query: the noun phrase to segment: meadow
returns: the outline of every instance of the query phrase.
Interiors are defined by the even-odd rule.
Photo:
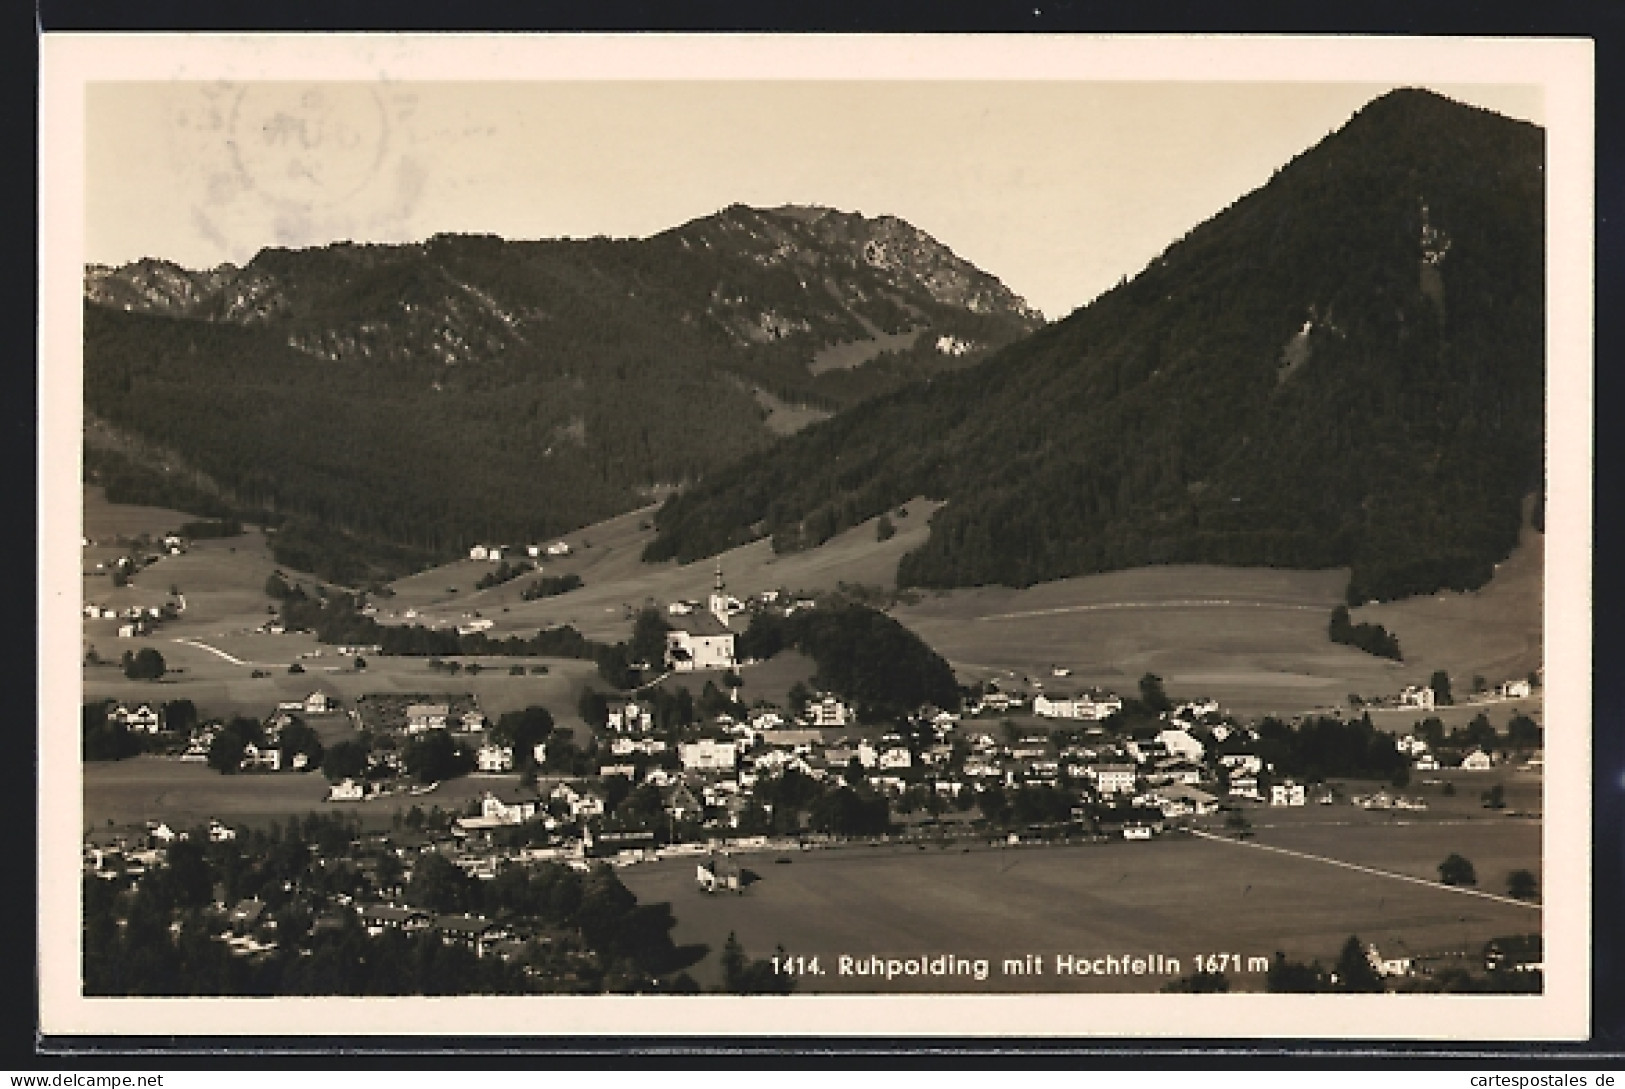
[[[368,831],[390,828],[397,810],[404,812],[416,805],[427,811],[435,806],[460,814],[471,800],[481,798],[485,792],[516,784],[518,776],[474,774],[438,785],[431,791],[417,795],[404,794],[358,802],[327,802],[328,782],[320,773],[247,773],[225,776],[202,764],[144,755],[119,762],[100,762],[84,764],[83,827],[87,830],[104,827],[138,827],[150,820],[166,821],[176,828],[190,828],[217,819],[233,827],[264,827],[314,812],[356,818]]]
[[[1539,907],[1502,902],[1219,840],[1172,834],[1148,843],[1125,842],[1037,847],[873,847],[740,856],[744,866],[760,877],[740,895],[709,896],[696,890],[692,860],[674,860],[626,867],[621,878],[644,901],[669,901],[677,918],[676,941],[707,944],[711,953],[692,970],[702,985],[719,980],[718,953],[731,932],[755,958],[784,952],[819,957],[827,975],[803,978],[800,990],[810,992],[993,991],[1155,991],[1169,976],[1056,976],[1051,969],[1056,954],[1174,957],[1188,975],[1194,954],[1232,953],[1247,958],[1285,953],[1294,960],[1332,962],[1351,933],[1391,956],[1438,956],[1458,963],[1492,937],[1540,930]],[[1251,841],[1408,872],[1453,850],[1539,871],[1539,828],[1535,824],[1484,820],[1417,829],[1359,817],[1341,823],[1325,820],[1290,831],[1266,830]],[[836,957],[946,955],[991,959],[994,971],[985,983],[927,979],[880,981],[836,973]],[[1001,961],[1039,953],[1048,975],[1003,976]],[[1262,974],[1227,972],[1235,989],[1263,989]]]

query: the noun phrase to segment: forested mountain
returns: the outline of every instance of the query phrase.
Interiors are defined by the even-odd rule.
[[[266,249],[244,266],[193,272],[159,260],[86,269],[85,404],[92,421],[87,463],[116,500],[206,503],[246,514],[268,512],[317,550],[320,573],[343,580],[458,553],[477,540],[529,541],[623,511],[772,443],[760,392],[832,412],[921,377],[961,368],[1043,323],[1001,284],[905,222],[800,206],[761,211],[737,205],[648,239],[511,242],[488,236],[439,236],[415,246],[339,244],[301,251]]]
[[[1338,131],[1279,170],[1271,181],[1179,239],[1143,271],[1075,313],[975,366],[901,389],[799,433],[767,454],[711,475],[661,508],[647,558],[694,559],[768,533],[779,550],[807,547],[917,494],[944,500],[926,544],[903,559],[900,581],[925,586],[1028,583],[1137,565],[1184,562],[1305,567],[1352,566],[1351,602],[1481,585],[1516,542],[1523,496],[1542,489],[1544,419],[1544,131],[1422,91],[1402,90],[1377,98]]]

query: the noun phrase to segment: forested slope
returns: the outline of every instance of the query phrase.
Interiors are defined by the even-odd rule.
[[[662,507],[647,558],[694,559],[767,533],[781,550],[808,547],[915,494],[946,500],[925,546],[904,558],[899,580],[917,586],[1016,584],[1147,564],[1184,562],[1354,568],[1348,596],[1354,601],[1481,585],[1516,542],[1523,496],[1542,487],[1544,388],[1543,131],[1420,91],[1397,91],[1372,102],[1339,131],[1282,168],[1273,180],[1175,242],[1144,271],[1083,309],[969,369],[904,388],[798,434],[771,452],[716,473]]]

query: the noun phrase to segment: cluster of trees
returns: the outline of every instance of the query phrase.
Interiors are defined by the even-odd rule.
[[[1480,748],[1490,751],[1500,750],[1527,751],[1540,748],[1543,743],[1543,729],[1532,719],[1521,713],[1510,718],[1504,733],[1497,731],[1486,714],[1480,712],[1465,726],[1457,726],[1447,731],[1443,721],[1435,716],[1429,716],[1416,725],[1415,733],[1435,749],[1453,748],[1460,749]]]
[[[1334,608],[1329,625],[1329,635],[1332,642],[1353,646],[1369,654],[1398,661],[1403,661],[1399,639],[1379,624],[1364,622],[1356,625],[1351,622],[1348,606],[1340,604]]]
[[[169,846],[167,861],[132,884],[87,877],[84,886],[85,991],[93,995],[355,995],[697,990],[684,970],[706,953],[704,946],[677,947],[669,937],[674,923],[668,904],[640,904],[608,866],[583,874],[564,866],[508,864],[492,881],[477,881],[437,854],[426,854],[415,864],[410,881],[402,883],[399,859],[387,851],[363,851],[354,818],[310,816],[265,830],[245,830],[233,841],[210,843],[202,831]],[[415,907],[438,913],[470,912],[551,936],[552,941],[528,943],[518,964],[483,956],[429,934],[368,936],[351,908],[332,908],[332,897],[373,898],[400,892]],[[212,900],[218,887],[228,904],[247,898],[260,899],[275,926],[277,949],[254,960],[235,957],[213,935],[225,928]],[[735,945],[724,968],[730,990],[759,982],[761,969]],[[312,927],[322,913],[337,917],[337,927]],[[375,879],[360,868],[370,859]]]
[[[195,540],[228,538],[242,535],[243,529],[241,522],[234,518],[221,518],[219,519],[191,520],[184,523],[174,532],[183,538]]]
[[[529,601],[562,594],[584,586],[583,581],[579,575],[572,573],[563,575],[543,576],[534,580],[522,590],[522,599]]]
[[[1377,729],[1366,714],[1359,719],[1345,721],[1334,717],[1314,717],[1305,720],[1296,727],[1268,716],[1257,725],[1259,739],[1255,751],[1281,775],[1316,781],[1337,777],[1381,779],[1408,782],[1409,761],[1396,747],[1393,736]]]
[[[167,664],[161,653],[152,647],[144,647],[136,651],[125,650],[121,660],[121,665],[126,678],[134,680],[157,680],[167,672]]]
[[[139,754],[145,747],[142,736],[129,730],[125,725],[110,716],[110,701],[95,701],[82,704],[81,750],[83,759],[89,761],[117,760]]]
[[[1189,562],[1317,568],[1350,566],[1349,603],[1481,586],[1516,543],[1523,499],[1544,479],[1543,140],[1539,129],[1414,91],[1384,97],[1260,189],[1189,233],[1129,282],[971,369],[903,387],[796,434],[763,456],[730,466],[666,501],[646,558],[694,561],[766,533],[781,551],[813,546],[918,494],[944,500],[925,545],[903,557],[897,577],[904,586],[1018,585],[1139,565]],[[1430,225],[1450,237],[1449,255],[1437,269],[1447,307],[1423,289],[1421,232],[1424,202]],[[1284,378],[1277,361],[1308,320],[1308,360]]]
[[[816,684],[855,704],[864,719],[897,719],[928,703],[943,707],[956,706],[960,693],[950,665],[910,630],[885,613],[857,603],[831,599],[815,609],[799,611],[789,616],[765,612],[756,613],[736,644],[740,656],[765,660],[791,646],[812,658],[817,668]]]
[[[885,834],[891,828],[890,803],[886,797],[865,784],[860,775],[854,775],[851,781],[818,781],[794,769],[788,769],[780,774],[760,779],[753,793],[752,803],[742,815],[740,829],[743,834],[794,834],[807,830],[841,836],[868,836]]]
[[[524,560],[511,564],[503,559],[496,568],[481,576],[475,583],[475,590],[482,590],[498,586],[528,573],[534,569],[534,565]]]

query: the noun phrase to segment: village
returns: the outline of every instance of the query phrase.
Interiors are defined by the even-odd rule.
[[[711,894],[746,894],[752,856],[786,861],[798,852],[905,843],[956,843],[977,849],[1154,840],[1202,828],[1245,837],[1257,812],[1342,804],[1369,810],[1424,810],[1429,802],[1405,791],[1414,773],[1540,770],[1539,730],[1533,723],[1498,734],[1486,721],[1446,734],[1435,718],[1396,738],[1363,729],[1384,756],[1380,781],[1356,793],[1331,780],[1374,778],[1371,760],[1309,776],[1280,765],[1282,724],[1241,722],[1212,700],[1173,701],[1149,675],[1132,697],[1097,690],[1064,692],[1065,670],[1030,686],[982,684],[955,707],[921,706],[899,721],[863,721],[855,704],[835,693],[801,688],[786,705],[740,702],[739,689],[755,662],[737,657],[739,619],[765,610],[784,615],[818,607],[814,600],[769,592],[743,601],[727,593],[719,568],[709,600],[667,603],[661,683],[632,695],[583,693],[580,728],[557,727],[544,707],[490,719],[468,694],[363,695],[349,704],[321,687],[269,709],[263,719],[222,721],[150,704],[107,703],[106,720],[146,739],[149,751],[241,775],[325,774],[326,810],[352,822],[343,850],[367,860],[352,888],[309,904],[317,919],[352,912],[370,933],[431,931],[483,954],[516,955],[523,943],[495,920],[433,912],[410,896],[412,873],[430,855],[472,879],[493,881],[511,864],[554,863],[580,872],[689,857],[697,890]],[[189,836],[219,844],[239,834],[219,820],[189,829],[154,820],[139,828],[91,829],[84,845],[86,874],[127,882],[162,862],[170,844]],[[244,957],[275,949],[275,935],[260,923],[263,903],[218,904],[219,938]],[[707,678],[701,698],[671,687],[686,677]],[[1406,693],[1418,710],[1431,710],[1431,688]],[[354,737],[323,748],[318,737]]]

